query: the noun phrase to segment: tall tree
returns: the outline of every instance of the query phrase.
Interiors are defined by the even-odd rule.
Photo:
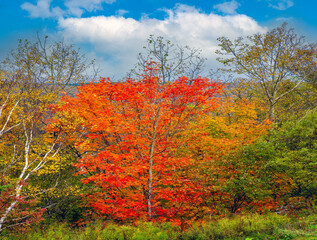
[[[23,216],[23,214],[19,215],[18,211],[25,212],[18,206],[29,200],[28,191],[26,186],[32,175],[41,174],[41,171],[55,171],[53,165],[47,169],[42,168],[48,163],[59,161],[57,154],[60,148],[55,142],[54,138],[46,131],[43,123],[45,119],[47,103],[51,102],[50,96],[45,95],[42,89],[33,84],[28,84],[18,75],[13,76],[5,76],[1,83],[5,86],[0,92],[1,113],[0,118],[1,129],[0,142],[0,167],[2,179],[6,179],[2,184],[10,183],[12,185],[11,192],[5,191],[2,195],[2,203],[0,209],[0,232],[6,227],[22,224],[29,220],[34,214]],[[20,217],[13,217],[16,215]]]
[[[218,58],[218,60],[226,66],[226,71],[231,71],[237,74],[242,74],[251,80],[259,83],[262,89],[269,107],[268,112],[268,116],[272,121],[277,117],[276,110],[276,106],[278,102],[299,87],[299,86],[308,76],[307,69],[315,65],[316,53],[316,44],[307,44],[303,36],[298,36],[292,28],[288,28],[287,23],[264,34],[255,34],[246,38],[237,38],[234,42],[225,37],[218,38],[220,49],[217,54],[231,57]]]
[[[76,98],[65,97],[61,106],[56,106],[55,110],[61,117],[51,124],[54,131],[61,131],[67,134],[67,138],[75,142],[75,146],[82,156],[77,166],[83,176],[83,183],[91,183],[97,187],[88,197],[91,206],[99,213],[117,220],[133,220],[143,218],[148,219],[171,220],[180,221],[180,216],[184,217],[184,202],[195,204],[193,199],[198,199],[200,194],[198,188],[199,182],[191,182],[183,170],[194,162],[190,157],[181,157],[177,155],[177,151],[183,143],[181,135],[188,127],[190,122],[202,114],[215,108],[216,94],[220,93],[221,85],[204,78],[193,79],[191,86],[188,79],[183,77],[171,82],[163,84],[162,79],[149,75],[155,71],[160,71],[155,63],[149,63],[148,68],[150,74],[146,74],[140,82],[130,79],[123,83],[112,83],[105,79],[98,83],[82,86]]]
[[[49,190],[41,188],[42,183],[36,181],[46,174],[56,173],[67,160],[65,156],[60,154],[61,142],[57,142],[58,136],[46,131],[47,124],[46,120],[51,116],[48,106],[59,101],[62,90],[71,91],[70,83],[77,84],[88,78],[85,73],[91,63],[86,64],[79,51],[73,47],[60,42],[48,44],[46,37],[43,41],[39,40],[34,42],[20,40],[17,49],[13,50],[10,56],[2,62],[0,77],[0,171],[2,180],[0,188],[1,195],[0,212],[0,231],[11,226],[22,226],[36,215],[36,210],[30,206],[31,212],[27,213],[23,210],[26,202],[37,200],[42,193]],[[54,187],[55,182],[50,184],[49,188]]]

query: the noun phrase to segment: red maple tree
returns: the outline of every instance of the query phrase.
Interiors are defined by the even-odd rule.
[[[195,160],[178,153],[178,149],[186,142],[184,134],[191,125],[189,123],[201,115],[211,111],[217,107],[218,97],[223,86],[206,78],[197,78],[190,81],[184,77],[168,83],[162,84],[159,78],[152,75],[155,70],[150,63],[147,74],[139,81],[129,79],[124,82],[112,82],[108,79],[101,79],[99,83],[93,83],[85,85],[79,88],[79,93],[74,97],[65,96],[60,105],[53,107],[58,116],[51,125],[53,131],[63,131],[69,141],[75,145],[78,152],[81,157],[76,166],[83,177],[82,182],[95,186],[87,196],[89,205],[104,217],[120,221],[135,220],[153,220],[182,222],[186,215],[195,218],[188,211],[200,201],[203,201],[201,187],[199,181],[193,181],[187,170],[195,164]]]

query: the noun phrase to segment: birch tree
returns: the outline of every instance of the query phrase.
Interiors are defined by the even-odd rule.
[[[24,227],[31,222],[39,221],[39,209],[48,207],[40,204],[39,199],[42,194],[56,187],[58,180],[49,184],[47,188],[42,187],[43,183],[36,181],[47,175],[56,173],[67,164],[67,157],[60,153],[62,145],[57,135],[47,132],[47,121],[52,115],[47,106],[59,102],[61,91],[70,92],[74,91],[74,86],[89,79],[86,72],[92,66],[92,62],[86,63],[84,56],[73,46],[60,42],[49,44],[47,38],[42,41],[39,37],[36,41],[20,40],[18,46],[2,64],[0,74],[0,174],[1,178],[0,193],[1,197],[0,204],[0,232],[7,228],[20,226]],[[29,211],[25,212],[26,204]],[[37,200],[39,206],[34,206]]]
[[[18,74],[12,75],[2,72],[0,98],[0,166],[1,182],[0,223],[0,232],[4,229],[12,226],[21,225],[34,220],[37,215],[37,211],[24,211],[19,205],[23,206],[31,200],[35,198],[34,195],[40,194],[43,190],[31,190],[28,182],[31,178],[49,171],[55,171],[53,162],[61,161],[61,157],[57,155],[62,145],[56,143],[57,137],[47,132],[45,121],[47,109],[47,104],[51,102],[50,96],[43,94],[44,90],[35,85],[25,82],[23,78]]]

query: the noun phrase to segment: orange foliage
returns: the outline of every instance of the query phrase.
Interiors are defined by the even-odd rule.
[[[222,85],[205,78],[199,78],[192,80],[191,85],[188,79],[184,77],[166,84],[161,84],[159,79],[150,75],[144,77],[140,82],[130,79],[122,83],[118,82],[113,83],[108,79],[103,79],[98,83],[93,83],[80,87],[77,96],[73,98],[65,96],[61,105],[52,107],[59,117],[51,123],[51,131],[59,131],[64,133],[69,142],[74,144],[81,158],[76,165],[79,169],[78,174],[83,176],[83,183],[95,186],[87,196],[89,204],[103,217],[121,221],[134,221],[139,219],[157,221],[173,221],[177,224],[185,224],[195,218],[199,211],[191,212],[193,208],[203,202],[204,190],[199,181],[195,181],[188,169],[192,169],[196,161],[190,156],[181,156],[178,152],[186,142],[184,133],[190,127],[190,123],[206,113],[213,111],[218,105]],[[152,179],[148,174],[153,171]]]
[[[198,121],[194,123],[191,129],[187,132],[189,143],[187,147],[196,157],[203,158],[207,160],[214,160],[217,158],[222,158],[237,149],[244,145],[251,144],[261,136],[262,136],[266,133],[270,126],[271,122],[268,120],[261,122],[257,120],[256,103],[245,100],[233,101],[230,99],[225,99],[217,110],[207,115],[202,116]]]
[[[245,100],[234,100],[230,98],[225,98],[218,108],[214,111],[200,117],[197,121],[191,123],[191,127],[186,130],[183,149],[180,151],[180,155],[187,156],[195,160],[195,168],[186,172],[191,176],[196,176],[197,181],[199,181],[205,192],[204,199],[207,200],[200,205],[197,201],[196,210],[209,206],[209,214],[213,215],[218,214],[217,210],[222,206],[232,201],[233,197],[230,192],[221,189],[230,181],[239,176],[243,163],[238,163],[237,166],[231,165],[235,162],[229,158],[230,154],[240,149],[244,146],[254,143],[258,138],[266,133],[270,126],[271,122],[266,120],[262,122],[258,121],[256,107],[255,103]],[[248,173],[255,176],[260,168],[255,162],[251,167],[245,166],[244,170],[249,169]]]

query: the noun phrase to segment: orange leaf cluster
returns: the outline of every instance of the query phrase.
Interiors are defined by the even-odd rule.
[[[152,220],[172,220],[178,223],[187,216],[194,218],[190,212],[198,202],[203,202],[204,192],[199,181],[194,181],[192,176],[185,170],[194,167],[195,161],[189,156],[181,156],[178,152],[185,143],[186,131],[192,122],[204,114],[212,111],[218,106],[222,85],[205,78],[198,78],[190,81],[184,77],[166,84],[161,84],[158,78],[151,76],[146,76],[140,81],[128,80],[122,83],[118,82],[114,83],[107,79],[101,79],[99,83],[93,83],[81,86],[76,97],[64,97],[61,105],[52,107],[59,117],[51,122],[51,131],[63,132],[68,141],[75,145],[76,149],[81,157],[76,165],[79,169],[78,173],[83,176],[82,182],[95,186],[87,196],[90,206],[103,216],[120,221],[147,219],[149,215],[149,198],[151,202]],[[150,169],[153,173],[152,180],[149,175]],[[153,160],[152,170],[150,164]]]

